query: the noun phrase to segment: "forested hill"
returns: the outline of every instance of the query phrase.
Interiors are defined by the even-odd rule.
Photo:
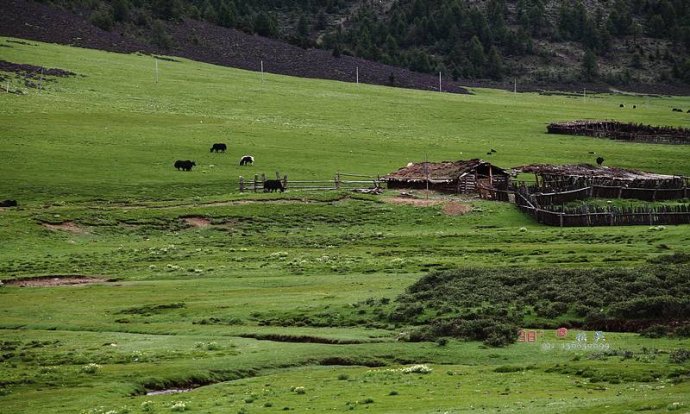
[[[488,79],[498,82],[516,79],[523,85],[572,85],[584,82],[638,90],[642,84],[655,85],[661,90],[687,91],[690,84],[690,2],[686,0],[328,0],[113,0],[43,0],[44,4],[62,12],[70,12],[107,32],[118,34],[124,39],[160,49],[182,49],[180,42],[193,45],[206,38],[203,28],[222,27],[283,41],[305,49],[321,49],[336,58],[355,57],[430,74],[444,73],[446,77],[466,81]],[[181,39],[179,35],[180,25],[187,28],[190,21],[197,22],[192,33]],[[396,73],[401,78],[400,72],[385,73],[387,83],[396,84]]]

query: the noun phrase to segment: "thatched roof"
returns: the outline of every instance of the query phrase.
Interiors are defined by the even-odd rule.
[[[513,170],[525,173],[530,173],[570,177],[606,178],[626,181],[643,180],[665,180],[679,178],[675,176],[658,174],[636,170],[611,167],[596,166],[589,164],[564,165],[532,164],[513,168]]]
[[[434,162],[428,162],[412,163],[384,177],[386,179],[390,181],[425,182],[428,178],[430,183],[445,183],[454,181],[466,174],[469,174],[481,167],[486,168],[491,168],[493,174],[508,175],[504,170],[492,165],[488,162],[480,159]]]

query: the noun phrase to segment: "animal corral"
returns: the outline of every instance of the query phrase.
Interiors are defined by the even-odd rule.
[[[428,189],[441,192],[466,194],[471,193],[479,194],[483,198],[504,201],[508,201],[508,195],[509,175],[507,171],[481,159],[470,160],[412,163],[384,177],[389,189]]]
[[[533,173],[536,181],[535,186],[529,193],[565,193],[572,190],[581,191],[585,188],[589,190],[588,197],[599,198],[624,198],[651,201],[686,198],[690,193],[688,186],[688,177],[658,174],[629,169],[594,166],[590,164],[566,165],[555,165],[533,164],[514,168],[514,170],[523,173]],[[555,203],[562,203],[558,199]]]
[[[575,208],[564,208],[553,205],[541,207],[531,200],[529,194],[518,191],[515,195],[515,203],[521,211],[532,216],[539,223],[553,226],[568,227],[639,225],[667,225],[690,224],[690,206],[686,205],[647,207],[594,207],[586,205]]]
[[[588,164],[559,166],[547,165],[532,165],[515,168],[519,172],[535,174],[536,182],[535,186],[519,185],[515,194],[516,205],[524,212],[533,216],[538,222],[549,225],[564,226],[639,225],[682,224],[690,223],[690,206],[683,204],[672,206],[667,205],[634,207],[598,207],[585,204],[577,207],[564,207],[564,203],[591,198],[601,198],[612,199],[621,198],[651,201],[680,199],[687,198],[690,193],[687,177],[663,175],[619,168],[597,167]]]
[[[579,120],[576,121],[552,123],[547,126],[548,133],[553,134],[561,134],[587,136],[599,138],[609,138],[615,140],[663,144],[690,144],[690,129],[665,126],[655,126],[632,123],[624,123],[616,121],[603,121]]]

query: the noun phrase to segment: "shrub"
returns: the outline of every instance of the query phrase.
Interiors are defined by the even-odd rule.
[[[643,330],[640,334],[643,336],[651,338],[660,338],[668,335],[669,331],[667,326],[663,325],[655,324]]]
[[[102,7],[94,12],[91,16],[90,20],[92,24],[106,31],[111,31],[114,25],[114,21],[113,10],[108,7]]]
[[[679,348],[681,349],[676,349],[671,352],[669,356],[669,358],[670,362],[675,363],[681,364],[689,360],[690,360],[690,350],[683,348]]]
[[[82,366],[80,370],[84,373],[89,374],[96,374],[101,368],[101,366],[97,364],[93,363],[89,363],[89,364]]]
[[[683,338],[689,338],[690,336],[690,323],[686,323],[686,324],[680,326],[676,328],[674,332],[674,336],[680,337]]]
[[[418,364],[405,368],[401,369],[401,372],[406,374],[413,373],[424,374],[428,374],[432,372],[432,368],[431,368],[425,364]]]
[[[181,412],[189,410],[188,404],[186,402],[182,401],[177,401],[173,403],[171,407],[171,411],[177,412]]]

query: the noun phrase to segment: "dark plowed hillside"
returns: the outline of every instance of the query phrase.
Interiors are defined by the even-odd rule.
[[[123,36],[116,29],[112,32],[102,31],[78,15],[28,0],[3,0],[0,6],[0,35],[43,41],[118,52],[142,52],[174,55],[211,63],[251,70],[258,70],[263,59],[265,71],[275,73],[301,77],[328,79],[352,82],[356,81],[356,68],[359,67],[359,82],[435,91],[438,87],[438,78],[433,75],[417,73],[404,69],[368,61],[348,56],[333,57],[330,51],[315,49],[306,50],[286,43],[188,19],[179,23],[168,23],[168,30],[174,40],[172,50],[166,50]],[[467,93],[456,82],[444,81],[443,88],[446,92]]]

